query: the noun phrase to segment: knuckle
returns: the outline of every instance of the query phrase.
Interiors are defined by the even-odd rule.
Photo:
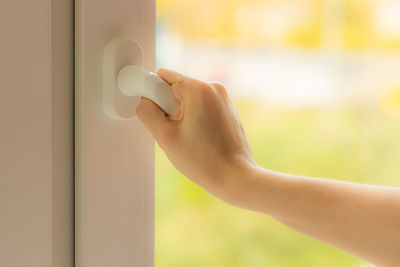
[[[213,84],[207,83],[200,83],[199,88],[200,94],[201,92],[202,97],[209,99],[209,98],[213,98],[217,95],[217,91],[216,90],[212,85]]]
[[[211,85],[218,93],[223,95],[226,96],[227,94],[226,88],[221,84],[223,83],[217,82],[212,82],[210,83]]]
[[[210,86],[213,86],[216,90],[220,90],[224,89],[224,87],[220,82],[214,81],[209,83],[212,85]]]
[[[200,92],[207,94],[208,93],[212,93],[213,89],[214,90],[211,84],[206,82],[199,81],[195,81],[197,82],[196,86]]]
[[[185,92],[182,92],[186,89],[184,87],[186,86],[182,80],[178,79],[177,82],[176,82],[173,84],[171,89],[172,89],[176,96],[183,96],[181,95]]]
[[[183,88],[187,85],[187,81],[184,81],[181,77],[177,77],[176,79],[176,83],[175,81],[174,86],[176,86],[179,90],[183,90]]]

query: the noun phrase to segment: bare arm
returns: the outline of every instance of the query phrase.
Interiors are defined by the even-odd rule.
[[[236,111],[222,85],[215,83],[207,83],[186,77],[178,73],[163,69],[157,73],[171,85],[172,90],[181,103],[181,110],[173,117],[169,117],[153,103],[145,98],[137,109],[138,116],[150,131],[176,168],[193,181],[221,199],[236,206],[265,213],[275,218],[291,228],[339,248],[379,266],[400,266],[400,189],[396,188],[358,184],[326,179],[304,177],[274,172],[258,166],[252,158],[251,151]]]
[[[359,184],[325,179],[309,178],[272,172],[258,167],[252,167],[241,175],[246,175],[246,179],[237,178],[237,184],[232,192],[234,193],[226,198],[228,202],[241,207],[265,213],[275,218],[293,229],[334,246],[379,266],[400,266],[400,189],[396,188]]]

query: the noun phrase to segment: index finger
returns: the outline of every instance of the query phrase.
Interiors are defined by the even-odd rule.
[[[172,85],[174,84],[182,81],[184,77],[185,76],[179,73],[168,69],[162,68],[160,68],[157,73],[157,75],[169,84]]]

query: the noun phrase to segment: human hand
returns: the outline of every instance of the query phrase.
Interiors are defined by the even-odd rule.
[[[150,100],[143,98],[136,111],[139,118],[149,130],[175,167],[187,177],[210,192],[222,198],[228,194],[229,189],[236,178],[236,174],[254,163],[249,145],[237,113],[225,89],[221,84],[213,82],[205,82],[187,77],[171,70],[160,69],[157,74],[169,84],[172,91],[181,104],[180,108],[174,116],[169,116]]]
[[[259,166],[253,161],[250,148],[237,113],[228,96],[224,87],[217,83],[199,81],[169,70],[161,69],[157,74],[171,85],[172,91],[182,105],[175,116],[167,116],[156,104],[144,98],[137,109],[138,117],[150,131],[175,167],[191,180],[225,201],[236,206],[268,214],[293,229],[327,243],[380,266],[400,266],[400,233],[399,229],[400,215],[400,192],[398,188],[351,183],[332,179],[312,178],[270,171]]]

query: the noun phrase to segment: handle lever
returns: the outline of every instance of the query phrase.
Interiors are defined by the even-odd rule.
[[[158,76],[152,72],[146,70],[134,65],[127,65],[122,67],[118,74],[117,79],[117,83],[118,87],[123,94],[127,96],[142,96],[148,98],[154,102],[169,115],[174,115],[177,111],[180,106],[179,102],[174,96],[171,90],[170,85]]]

